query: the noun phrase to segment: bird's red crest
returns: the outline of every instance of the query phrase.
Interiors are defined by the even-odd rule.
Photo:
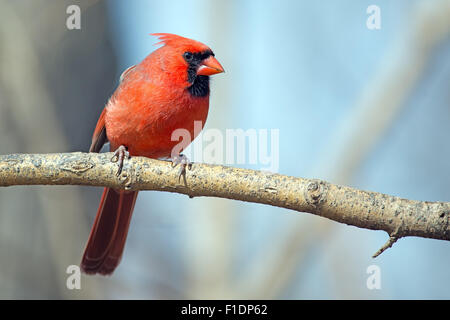
[[[149,35],[159,37],[157,38],[161,41],[155,44],[156,45],[165,45],[173,47],[177,47],[192,48],[193,51],[199,51],[208,50],[209,48],[204,44],[195,40],[194,40],[177,35],[168,33],[153,33]]]

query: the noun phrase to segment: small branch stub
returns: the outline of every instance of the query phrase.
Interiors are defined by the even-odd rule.
[[[315,180],[311,182],[310,182],[307,187],[306,189],[305,198],[308,203],[314,206],[318,206],[321,202],[324,202],[326,198],[327,188],[325,181]]]
[[[377,257],[382,253],[389,248],[393,247],[392,246],[399,238],[394,236],[390,236],[388,240],[383,247],[380,248],[372,257],[372,258],[376,258]]]

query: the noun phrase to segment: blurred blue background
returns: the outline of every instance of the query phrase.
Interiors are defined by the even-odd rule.
[[[29,42],[36,55],[12,55],[2,61],[8,70],[13,63],[38,65],[45,84],[28,92],[31,103],[4,96],[0,100],[1,153],[24,152],[54,152],[87,150],[96,120],[124,69],[139,62],[152,51],[157,40],[148,34],[155,32],[174,33],[201,41],[211,47],[227,72],[212,79],[210,110],[205,129],[218,129],[225,134],[226,129],[279,129],[279,174],[324,179],[330,182],[417,200],[450,201],[450,1],[433,0],[405,1],[190,1],[78,1],[82,11],[81,30],[65,30],[66,7],[73,2],[25,1],[18,3],[2,0],[2,10],[19,21],[9,29],[12,48],[22,48]],[[65,266],[78,263],[100,199],[100,189],[75,187],[16,187],[0,193],[0,241],[9,245],[0,252],[0,298],[127,298],[346,299],[450,299],[450,243],[443,241],[405,237],[375,260],[370,257],[388,240],[385,232],[360,229],[311,215],[267,206],[218,199],[194,198],[161,192],[141,192],[136,206],[122,263],[111,278],[82,277],[82,290],[70,291],[65,288]],[[20,117],[32,117],[33,112],[51,114],[61,126],[33,127]],[[366,25],[368,7],[374,4],[381,9],[381,29],[369,30]],[[381,290],[369,290],[366,285],[370,265],[379,266],[381,274]],[[38,5],[47,10],[31,22],[27,19]],[[23,197],[42,204],[37,209],[22,202]],[[35,223],[30,223],[30,210],[38,210]],[[17,267],[34,255],[24,271]],[[58,206],[58,200],[63,212],[48,212]],[[258,169],[261,165],[238,165]],[[3,83],[2,91],[13,90]],[[45,101],[49,111],[40,110]],[[7,108],[18,103],[13,112]],[[52,123],[47,115],[43,120]]]

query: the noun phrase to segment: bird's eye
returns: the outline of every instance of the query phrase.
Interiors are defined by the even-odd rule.
[[[184,55],[185,60],[189,62],[190,60],[191,62],[193,58],[193,54],[190,52],[185,52]]]

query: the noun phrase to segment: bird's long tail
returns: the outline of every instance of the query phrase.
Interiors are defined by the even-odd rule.
[[[120,262],[124,248],[131,218],[138,192],[134,191],[115,190],[110,188],[105,188],[101,200],[95,220],[82,258],[81,267],[82,271],[88,274],[97,274],[108,275],[113,272]]]

